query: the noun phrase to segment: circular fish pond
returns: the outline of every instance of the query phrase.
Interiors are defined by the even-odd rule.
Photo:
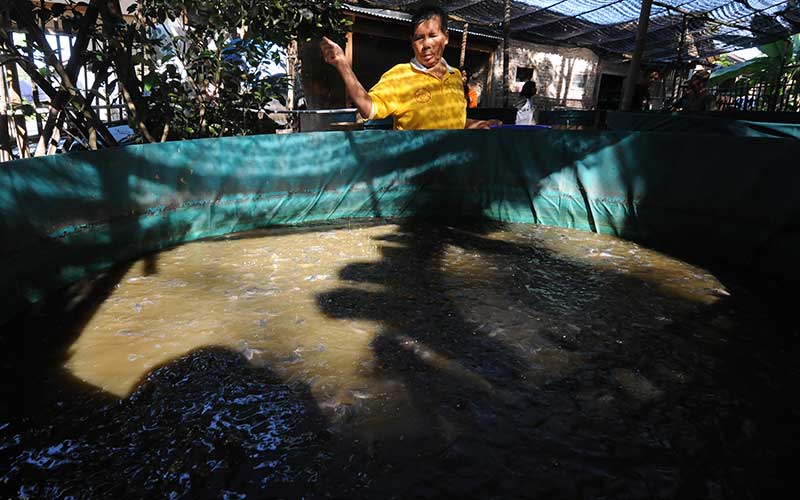
[[[374,223],[262,230],[182,245],[115,268],[69,287],[2,327],[3,412],[0,416],[0,487],[4,498],[401,498],[424,497],[455,498],[766,498],[786,485],[786,460],[798,452],[796,387],[798,383],[796,330],[786,330],[770,304],[745,287],[679,260],[613,237],[550,227],[508,224],[466,228],[414,222],[378,221]]]

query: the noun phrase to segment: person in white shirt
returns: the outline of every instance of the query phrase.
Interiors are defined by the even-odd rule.
[[[536,90],[536,86],[535,82],[528,80],[522,87],[520,94],[521,100],[516,104],[517,112],[515,124],[519,125],[535,125],[537,122],[537,112],[535,100]]]

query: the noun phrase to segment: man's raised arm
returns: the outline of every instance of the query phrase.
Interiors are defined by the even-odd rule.
[[[323,37],[320,46],[325,62],[335,67],[342,77],[347,93],[363,118],[369,118],[372,108],[372,101],[370,97],[355,75],[350,65],[347,60],[343,50],[340,46],[326,37]]]

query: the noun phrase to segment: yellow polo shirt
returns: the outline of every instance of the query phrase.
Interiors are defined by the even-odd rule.
[[[393,116],[395,130],[445,129],[464,129],[466,121],[466,103],[460,72],[446,64],[449,71],[440,79],[432,74],[414,58],[410,63],[398,64],[382,75],[381,80],[368,92],[373,102],[369,119],[381,119]]]

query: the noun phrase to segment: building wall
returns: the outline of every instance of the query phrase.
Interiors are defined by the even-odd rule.
[[[519,93],[525,78],[518,80],[517,75],[524,73],[525,69],[533,69],[532,79],[536,82],[538,100],[542,109],[568,108],[590,109],[594,106],[599,57],[589,49],[557,47],[511,40],[509,50],[509,68],[508,75],[510,86],[509,105],[513,105],[519,98]],[[489,91],[482,101],[482,105],[498,107],[503,105],[503,77],[502,73],[503,51],[501,42],[495,52]]]

